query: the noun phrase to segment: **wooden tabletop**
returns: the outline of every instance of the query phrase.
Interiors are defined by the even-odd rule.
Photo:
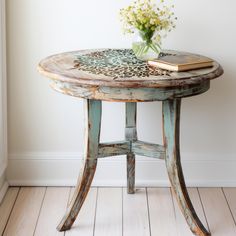
[[[218,77],[223,74],[223,68],[215,61],[212,67],[184,72],[172,72],[151,67],[145,62],[138,60],[130,49],[97,49],[95,50],[83,50],[63,53],[51,56],[41,61],[38,67],[40,73],[51,79],[75,84],[79,86],[104,86],[120,88],[147,88],[170,87],[181,87],[187,85],[192,85],[201,83]],[[182,54],[186,55],[191,53],[166,50],[160,55],[172,54]]]

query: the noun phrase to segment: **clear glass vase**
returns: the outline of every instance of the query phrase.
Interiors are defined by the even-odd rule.
[[[132,45],[132,49],[136,57],[141,60],[146,61],[158,58],[159,55],[161,51],[160,43],[157,42],[157,40],[154,40],[154,37],[150,37],[150,38],[142,32],[138,31],[135,35]]]

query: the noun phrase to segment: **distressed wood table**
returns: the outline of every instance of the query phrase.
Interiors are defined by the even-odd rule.
[[[199,219],[190,200],[186,187],[181,165],[180,157],[179,138],[181,98],[192,96],[206,92],[210,86],[210,80],[218,77],[224,73],[221,66],[215,61],[213,67],[185,72],[171,72],[162,70],[148,66],[146,62],[138,61],[130,49],[101,49],[99,50],[88,50],[64,53],[52,56],[42,60],[38,67],[41,74],[51,79],[52,83],[52,88],[62,93],[84,99],[86,119],[85,152],[83,164],[74,195],[65,215],[58,227],[58,231],[65,231],[70,229],[78,214],[82,206],[91,185],[95,172],[98,159],[111,156],[120,155],[127,155],[127,189],[130,194],[135,193],[135,154],[165,160],[167,170],[173,192],[191,230],[195,234],[201,236],[210,235]],[[148,102],[151,101],[162,101],[163,107],[163,129],[164,145],[153,144],[141,141],[137,139],[136,116],[137,102]],[[102,101],[122,102],[126,102],[126,117],[125,140],[112,143],[100,143],[100,134],[102,107]],[[161,56],[168,54],[190,54],[188,53],[173,51],[164,51]]]

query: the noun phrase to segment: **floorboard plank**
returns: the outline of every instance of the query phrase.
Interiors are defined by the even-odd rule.
[[[84,204],[81,209],[81,210],[73,226],[70,230],[65,233],[65,236],[93,236],[94,225],[96,208],[97,192],[97,188],[91,188],[86,199]],[[71,192],[71,194],[70,198],[72,198],[73,193],[74,189]]]
[[[72,188],[36,188],[25,187],[23,188],[9,188],[4,200],[0,206],[0,235],[9,236],[51,236],[55,235],[76,236],[158,236],[190,236],[194,235],[190,231],[169,188],[148,188],[146,192],[143,187],[133,195],[128,195],[125,188],[92,188],[89,193],[87,198],[75,223],[71,230],[64,233],[60,233],[56,231],[56,225],[61,218],[71,197],[73,192]],[[236,231],[235,219],[236,217],[236,188],[199,188],[199,192],[196,188],[190,188],[188,191],[196,211],[203,223],[207,226],[205,214],[213,236],[236,236]]]
[[[122,188],[99,188],[98,191],[97,207],[96,214],[95,225],[95,229],[94,236],[121,236],[122,234]]]
[[[177,229],[175,216],[173,203],[171,193],[169,188],[148,188],[147,191],[149,209],[150,219],[151,235],[170,236],[177,235]]]
[[[4,236],[32,236],[34,232],[36,225],[38,217],[40,211],[46,188],[42,187],[37,188],[29,187],[25,187],[21,188],[16,201],[4,233]]]
[[[127,194],[127,190],[125,187],[123,190],[123,236],[150,236],[149,221],[149,216],[148,212],[147,199],[146,190],[145,188],[137,189],[135,193],[136,194]]]
[[[61,187],[49,187],[51,188],[47,188],[42,207],[38,220],[38,222],[35,231],[35,236],[49,236],[64,235],[64,232],[59,232],[56,228],[64,214],[65,213],[69,197],[70,189],[69,187],[65,188]]]
[[[19,188],[9,188],[9,189],[6,194],[2,202],[2,204],[0,204],[0,235],[2,235],[5,227],[9,218],[10,215],[19,191]]]
[[[220,188],[200,188],[199,190],[203,205],[211,232],[213,236],[231,236],[236,235],[236,229],[235,224],[223,192]]]
[[[193,235],[189,228],[183,215],[175,199],[174,194],[172,194],[174,202],[176,218],[178,235],[181,236],[191,236]],[[202,206],[201,201],[197,188],[188,188],[188,192],[193,205],[196,212],[198,216],[206,228],[208,229],[208,227],[204,213],[203,207]]]
[[[223,191],[227,200],[229,206],[232,214],[234,218],[234,223],[236,220],[236,188],[223,188]]]

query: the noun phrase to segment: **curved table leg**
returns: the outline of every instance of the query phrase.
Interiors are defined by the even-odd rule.
[[[197,215],[194,209],[188,194],[185,183],[181,165],[180,158],[179,139],[180,119],[180,115],[181,99],[175,99],[171,100],[163,101],[163,130],[164,144],[166,148],[166,157],[165,159],[168,173],[172,188],[172,189],[183,214],[191,230],[195,235],[202,236],[209,236],[210,234],[203,225]]]
[[[63,218],[57,228],[60,231],[65,231],[71,228],[83,204],[91,185],[95,172],[97,164],[97,160],[98,148],[100,136],[101,114],[101,101],[89,100],[85,100],[85,113],[86,121],[85,144],[85,159],[81,171],[76,188],[75,189],[73,197]]]
[[[131,141],[137,140],[136,120],[137,107],[137,103],[133,102],[134,103],[127,102],[126,105],[126,128],[125,132],[126,140]],[[127,190],[128,194],[134,194],[135,192],[135,154],[131,153],[127,154]]]

